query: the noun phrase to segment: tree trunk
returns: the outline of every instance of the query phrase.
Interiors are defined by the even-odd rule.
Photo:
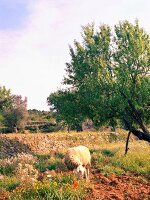
[[[149,132],[143,131],[143,132],[139,130],[132,126],[127,118],[127,117],[124,116],[123,119],[125,125],[127,129],[131,132],[137,137],[138,137],[139,140],[144,140],[149,142],[150,144],[150,136]]]
[[[68,125],[67,128],[67,132],[70,133],[70,125]]]
[[[135,107],[130,99],[128,99],[128,97],[121,91],[120,90],[121,95],[127,100],[130,110],[128,108],[126,112],[127,113],[129,113],[132,118],[139,126],[142,130],[142,131],[137,130],[136,128],[132,126],[128,118],[124,114],[123,119],[124,123],[127,129],[131,132],[136,136],[139,138],[137,139],[144,140],[150,142],[150,134],[148,130],[144,124],[142,119],[139,113]]]

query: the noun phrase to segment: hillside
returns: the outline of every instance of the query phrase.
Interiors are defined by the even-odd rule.
[[[109,199],[128,200],[148,200],[150,196],[150,156],[149,158],[150,152],[149,144],[145,142],[136,140],[133,136],[130,139],[128,155],[124,156],[125,143],[127,134],[127,132],[122,130],[118,130],[114,133],[107,129],[100,132],[84,132],[80,133],[72,132],[70,134],[61,132],[46,134],[1,134],[0,137],[0,189],[0,199],[34,199],[57,199],[66,199],[68,198],[89,200],[100,199],[105,200]],[[90,181],[85,183],[85,180],[76,180],[76,179],[72,172],[67,170],[63,162],[64,155],[67,148],[73,146],[79,145],[81,144],[86,146],[90,149],[92,157],[92,165],[90,173]],[[51,177],[50,181],[47,177]],[[8,198],[9,195],[12,198]]]

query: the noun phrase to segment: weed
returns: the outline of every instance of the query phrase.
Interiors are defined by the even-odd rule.
[[[6,190],[7,191],[12,191],[13,190],[20,185],[19,179],[18,181],[15,177],[4,177],[4,179],[2,180],[0,180],[0,188],[2,188]]]
[[[1,165],[0,163],[0,174],[8,176],[12,176],[13,175],[15,170],[15,166],[7,164],[8,165]]]
[[[65,153],[58,152],[56,155],[57,158],[63,159],[65,155],[63,154]]]
[[[109,150],[107,149],[103,149],[101,152],[103,156],[113,157],[115,155],[116,151]]]
[[[37,199],[58,200],[78,200],[78,199],[82,200],[84,198],[85,184],[84,185],[83,181],[77,182],[77,186],[75,189],[73,186],[73,180],[74,176],[64,176],[60,177],[55,177],[52,181],[48,182],[40,183],[41,182],[36,183],[36,184],[24,189],[16,190],[14,194],[10,197],[10,200],[16,200],[16,199],[20,200],[24,200],[29,199],[27,200]]]
[[[109,138],[108,138],[110,143],[113,142],[115,142],[119,140],[119,138],[117,134],[116,133],[112,133],[112,131],[109,136]]]
[[[44,159],[37,160],[39,161],[35,164],[36,169],[37,169],[41,172],[45,172],[46,170],[47,169],[52,170],[56,170],[58,165],[61,161],[62,160],[56,157],[50,157],[52,158],[45,160],[46,159],[42,160]]]

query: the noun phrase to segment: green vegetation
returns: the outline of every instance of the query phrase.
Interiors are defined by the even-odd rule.
[[[49,181],[45,181],[44,183],[39,182],[33,185],[31,185],[27,188],[21,189],[19,192],[19,190],[14,194],[12,195],[10,199],[13,200],[17,199],[20,200],[24,200],[28,199],[29,200],[36,199],[43,200],[41,199],[62,200],[62,199],[71,200],[84,199],[85,186],[84,181],[79,181],[78,184],[78,188],[75,188],[73,184],[74,177],[72,176],[65,176],[59,177],[55,177],[54,180]]]
[[[0,195],[13,200],[38,199],[36,200],[51,199],[76,199],[74,200],[84,199],[88,192],[93,186],[88,184],[85,180],[77,180],[76,176],[71,172],[68,171],[63,161],[63,160],[67,146],[62,149],[56,149],[48,154],[44,153],[42,149],[41,154],[37,154],[36,151],[31,154],[22,153],[12,157],[3,159],[0,159]],[[124,140],[120,140],[116,142],[116,139],[109,141],[109,138],[112,132],[100,132],[88,133],[86,132],[78,133],[72,132],[69,137],[66,133],[58,133],[50,134],[51,140],[57,138],[55,141],[67,142],[71,145],[77,145],[74,141],[78,142],[79,145],[85,142],[84,145],[89,146],[92,158],[91,178],[93,176],[92,171],[102,176],[108,176],[115,173],[121,177],[125,174],[131,175],[142,176],[150,174],[150,151],[148,143],[139,141],[132,139],[130,143],[130,150],[128,154],[124,156]],[[41,134],[39,137],[41,141]],[[100,142],[96,142],[97,139]],[[94,184],[91,181],[90,184]],[[142,178],[146,181],[148,180]],[[38,139],[37,135],[36,139]]]
[[[150,78],[149,74],[150,70],[150,37],[139,25],[137,20],[134,25],[127,21],[123,21],[114,26],[113,30],[109,26],[104,24],[100,26],[95,30],[94,23],[86,26],[82,27],[82,39],[81,43],[75,40],[74,47],[70,47],[70,52],[71,60],[66,65],[66,75],[62,83],[68,88],[51,93],[47,99],[48,104],[51,112],[32,110],[27,111],[27,100],[18,95],[14,95],[4,87],[0,87],[0,122],[1,130],[7,128],[11,132],[17,132],[24,133],[25,129],[30,130],[31,133],[57,131],[67,126],[67,130],[70,134],[63,132],[47,134],[42,137],[39,133],[39,139],[31,134],[22,134],[22,138],[17,134],[12,140],[10,135],[1,136],[0,147],[0,188],[0,194],[4,199],[17,200],[37,200],[52,199],[56,200],[69,199],[73,200],[84,199],[89,186],[84,180],[78,180],[72,173],[67,171],[66,167],[63,161],[66,149],[70,146],[81,145],[86,145],[90,149],[92,157],[92,168],[93,172],[92,177],[96,172],[100,176],[107,176],[111,174],[116,174],[121,177],[125,174],[147,177],[150,173],[150,153],[149,144],[145,142],[150,142],[150,134],[147,126],[150,122]],[[130,150],[129,154],[124,155],[125,139],[127,132],[115,133],[117,127],[126,129],[140,140],[144,140],[142,143],[134,138],[131,133],[129,146]],[[94,128],[95,132],[78,133],[70,132],[71,130],[82,131],[84,122],[89,122],[90,128]],[[96,131],[104,127],[111,127],[110,132]],[[111,183],[117,184],[114,179]]]
[[[16,167],[12,165],[7,163],[8,164],[4,165],[2,164],[4,163],[0,164],[0,174],[4,175],[9,176],[13,175],[15,168]]]
[[[40,172],[44,172],[47,170],[45,169],[52,170],[56,170],[57,168],[57,167],[61,161],[61,159],[54,157],[56,158],[52,157],[48,159],[46,159],[42,160],[44,159],[39,159],[35,166]]]
[[[16,177],[6,177],[2,180],[4,181],[0,181],[0,188],[2,188],[6,190],[7,191],[12,191],[17,187],[21,184],[20,183],[17,179]]]
[[[11,94],[11,91],[5,88],[5,86],[1,87],[0,88],[0,124],[2,127],[2,129],[0,131],[13,132],[23,131],[27,122],[28,118],[27,103],[27,98],[24,99],[23,100],[21,95],[15,95]]]
[[[114,144],[108,145],[110,144],[105,144],[104,147],[97,150],[96,151],[92,150],[92,157],[95,168],[102,173],[107,175],[112,173],[121,174],[129,173],[146,174],[150,174],[150,167],[149,162],[150,164],[150,159],[149,154],[150,156],[150,150],[146,144],[143,145],[140,143],[137,144],[137,148],[135,143],[136,142],[132,143],[131,144],[131,151],[126,155],[123,154],[123,146],[120,144]],[[107,145],[109,148],[106,149]]]
[[[114,131],[117,126],[124,127],[135,135],[141,140],[145,140],[150,142],[150,134],[145,124],[149,123],[150,81],[149,70],[150,72],[150,37],[139,25],[137,20],[134,25],[127,21],[123,21],[114,26],[114,29],[111,30],[110,26],[104,24],[95,29],[94,23],[86,26],[82,27],[82,42],[74,41],[74,47],[70,47],[70,52],[71,60],[66,65],[66,71],[67,73],[63,81],[64,85],[70,86],[65,90],[59,90],[51,94],[47,99],[48,103],[50,106],[51,110],[56,112],[58,117],[57,120],[61,120],[68,125],[68,132],[71,126],[75,127],[77,131],[82,130],[81,125],[86,119],[91,120],[96,128],[103,126],[111,126]]]

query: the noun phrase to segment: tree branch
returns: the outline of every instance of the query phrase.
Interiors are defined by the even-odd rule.
[[[140,131],[134,127],[133,127],[129,121],[126,116],[123,116],[123,120],[125,125],[127,129],[131,132],[137,137],[138,137],[139,140],[144,140],[149,142],[150,144],[150,135],[148,131],[148,133],[143,131],[143,132]]]
[[[127,98],[127,96],[122,92],[124,91],[120,91],[120,94],[127,100],[129,107],[130,105],[131,111],[130,113],[132,117],[140,127],[143,131],[143,132],[148,134],[149,136],[150,134],[148,130],[145,126],[138,111],[137,111],[135,107],[131,101],[131,100]]]

